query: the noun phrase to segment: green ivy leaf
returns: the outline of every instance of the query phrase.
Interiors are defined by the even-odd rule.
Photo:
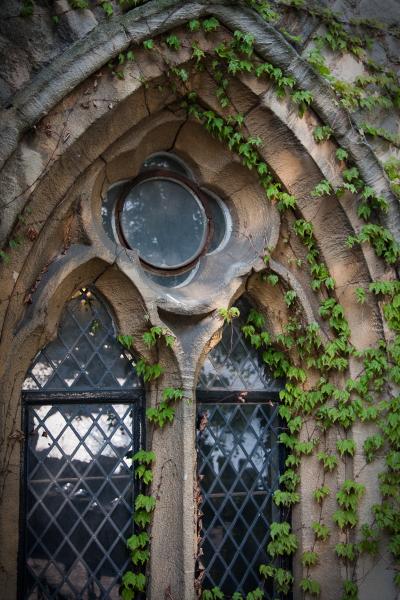
[[[336,442],[336,446],[339,453],[342,458],[345,454],[346,454],[353,457],[356,449],[356,444],[354,440],[348,439],[343,439],[345,440],[340,440]]]
[[[337,456],[323,452],[319,452],[316,457],[323,463],[323,467],[325,472],[331,472],[336,468],[338,464],[338,460]]]
[[[168,387],[163,390],[163,398],[166,402],[171,400],[176,401],[182,400],[184,396],[184,392],[183,390],[179,388]]]
[[[135,510],[137,511],[141,509],[144,509],[147,513],[151,512],[155,509],[156,503],[156,499],[152,496],[148,496],[141,494],[140,494],[136,497],[135,504]]]
[[[135,566],[139,565],[143,565],[149,560],[150,556],[150,551],[147,549],[137,549],[132,552],[131,557],[132,562]]]
[[[324,180],[317,184],[311,194],[314,197],[320,197],[322,196],[331,194],[333,192],[333,188],[328,180],[324,179]]]
[[[249,592],[246,596],[246,600],[263,600],[264,598],[264,592],[259,588],[258,588],[253,591]]]
[[[297,297],[297,293],[293,290],[289,290],[285,293],[284,298],[285,302],[288,307],[292,306],[292,305]]]
[[[176,51],[177,50],[181,47],[181,43],[179,37],[176,35],[172,34],[168,36],[167,37],[165,41],[168,46],[168,47]]]
[[[298,90],[293,92],[291,96],[292,100],[298,105],[298,113],[301,119],[302,118],[307,108],[311,105],[313,98],[311,92],[302,90]]]
[[[138,452],[133,455],[132,460],[142,464],[148,465],[155,461],[155,453],[152,451],[139,450]]]
[[[367,463],[370,463],[375,457],[377,452],[383,447],[384,443],[384,437],[380,434],[376,434],[369,437],[365,440],[363,444],[363,448]]]
[[[314,532],[316,540],[325,541],[329,538],[330,534],[330,529],[324,524],[317,522],[313,522],[312,524],[312,528]]]
[[[320,585],[317,581],[310,578],[305,578],[300,581],[300,587],[304,592],[314,596],[319,596],[320,594]]]
[[[220,26],[219,22],[215,17],[211,17],[203,20],[202,24],[203,30],[207,33],[214,32],[218,30]]]
[[[153,50],[154,48],[154,41],[152,39],[148,39],[143,42],[143,47],[147,50]]]
[[[278,506],[282,506],[289,507],[299,502],[300,500],[300,496],[297,492],[293,492],[278,490],[276,490],[273,495],[274,503]]]
[[[358,555],[357,548],[355,544],[351,543],[338,543],[335,547],[335,551],[338,557],[345,562],[354,562]]]
[[[329,487],[327,485],[323,485],[323,486],[316,488],[313,493],[313,496],[316,501],[321,504],[326,497],[328,497],[331,491]]]
[[[127,539],[127,545],[130,550],[133,551],[137,549],[142,549],[146,547],[146,545],[148,545],[150,541],[149,535],[145,531],[134,535]]]
[[[238,318],[240,316],[240,312],[238,308],[236,307],[232,307],[230,308],[222,308],[218,309],[218,313],[220,317],[222,317],[225,322],[227,323],[231,323],[234,318]]]
[[[135,476],[142,480],[145,484],[146,485],[150,484],[152,482],[153,478],[153,474],[151,470],[147,469],[145,465],[139,465],[135,470]]]
[[[275,274],[269,274],[266,278],[267,281],[270,285],[275,286],[279,281],[279,277]]]
[[[357,287],[355,291],[356,298],[358,303],[363,304],[365,304],[364,303],[366,299],[366,294],[365,289],[361,287]]]
[[[345,580],[343,583],[343,594],[341,600],[358,600],[358,587],[356,583],[350,580]]]
[[[107,2],[103,2],[102,5],[101,4],[103,10],[107,17],[111,17],[112,16],[114,11],[113,8],[113,6],[110,1],[109,3],[107,0]]]
[[[347,511],[345,510],[337,510],[333,515],[333,519],[340,529],[344,530],[355,527],[358,521],[357,514],[352,510]]]
[[[290,524],[286,522],[277,523],[277,522],[271,523],[270,532],[271,540],[268,545],[267,550],[271,557],[274,558],[277,556],[291,555],[297,550],[298,544],[296,536],[292,533]]]
[[[305,551],[307,552],[303,552],[302,556],[301,561],[303,565],[304,566],[308,568],[309,567],[315,566],[318,562],[318,554],[314,551]]]
[[[117,335],[117,341],[123,346],[128,349],[131,349],[133,346],[133,337],[130,335]]]
[[[344,161],[348,159],[348,153],[345,149],[341,148],[338,148],[336,151],[336,158],[341,161]]]
[[[189,30],[192,32],[200,31],[199,30],[201,26],[201,25],[200,21],[196,19],[193,19],[189,21],[187,25]]]
[[[319,126],[315,128],[314,127],[313,136],[316,142],[319,143],[323,141],[329,140],[333,133],[333,131],[331,127],[326,125],[322,126]]]

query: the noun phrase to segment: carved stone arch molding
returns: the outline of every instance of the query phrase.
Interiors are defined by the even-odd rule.
[[[274,28],[241,5],[207,0],[189,3],[165,0],[149,3],[97,28],[42,71],[29,87],[19,93],[5,113],[7,125],[2,132],[3,219],[0,238],[7,239],[14,226],[17,214],[29,205],[26,221],[35,235],[14,252],[11,264],[3,266],[0,306],[2,336],[0,349],[1,437],[6,441],[17,432],[21,383],[33,355],[55,335],[63,304],[79,286],[94,283],[114,310],[121,331],[134,334],[139,355],[149,356],[140,339],[148,323],[167,325],[176,336],[175,348],[161,358],[167,366],[165,385],[182,386],[188,398],[193,398],[197,375],[206,352],[216,343],[222,324],[215,309],[233,304],[239,296],[246,292],[266,315],[272,332],[288,319],[288,310],[278,289],[265,286],[260,277],[263,251],[267,246],[272,255],[271,269],[279,275],[283,283],[297,292],[299,308],[306,322],[318,321],[327,340],[330,332],[319,316],[316,298],[308,292],[311,281],[305,270],[296,269],[296,260],[305,260],[305,250],[290,233],[290,217],[281,218],[273,206],[267,205],[257,180],[223,145],[209,136],[180,106],[180,95],[165,84],[163,59],[140,49],[122,81],[111,77],[104,65],[130,45],[181,26],[189,19],[214,13],[224,25],[219,35],[222,39],[235,29],[245,29],[255,35],[255,47],[260,56],[296,76],[314,95],[313,109],[301,120],[289,101],[278,102],[269,86],[247,76],[233,81],[231,89],[236,109],[246,115],[245,124],[249,133],[262,139],[261,153],[286,189],[298,197],[298,216],[311,221],[322,256],[336,281],[336,297],[344,305],[356,348],[363,348],[385,335],[379,304],[369,299],[361,311],[355,301],[354,288],[390,274],[376,260],[370,248],[346,249],[345,238],[362,226],[351,202],[347,197],[311,198],[311,191],[322,178],[340,182],[340,169],[334,159],[335,142],[317,146],[311,132],[319,122],[331,125],[338,143],[349,151],[367,184],[391,199],[387,181],[373,153],[349,125],[350,116],[337,107],[331,91]],[[100,216],[100,203],[111,183],[136,177],[144,159],[154,152],[172,150],[192,168],[200,184],[224,197],[238,216],[230,262],[204,261],[204,278],[171,294],[160,286],[150,284],[142,272],[138,257],[113,243],[104,232]],[[154,518],[149,593],[152,600],[160,599],[169,585],[174,599],[193,599],[195,556],[193,481],[195,474],[194,405],[184,402],[177,409],[177,419],[168,431],[156,432],[150,442],[158,455],[154,482],[159,498]],[[18,505],[15,501],[19,484],[19,445],[12,443],[0,522],[6,543],[0,546],[2,571],[0,576],[9,598],[15,597]],[[302,501],[293,514],[295,530],[313,519],[310,477],[316,459],[309,457],[302,466]],[[219,111],[208,74],[196,74],[192,82],[202,104]],[[340,577],[339,567],[327,570],[321,557],[319,577],[330,580],[330,593],[323,600],[336,600]],[[400,228],[399,207],[393,202],[387,217],[387,225],[396,235]],[[190,45],[168,57],[177,65],[185,65],[190,58]],[[367,483],[380,470],[378,462],[363,466],[362,476]],[[378,490],[367,488],[367,497],[361,508],[366,516]],[[148,403],[157,402],[159,392],[156,385],[148,390]],[[354,431],[360,447],[367,432]],[[301,579],[300,561],[295,561],[295,577]],[[355,456],[355,468],[361,469],[363,456]],[[302,548],[311,541],[300,534]],[[203,47],[215,42],[203,38]],[[332,511],[333,503],[323,510]]]

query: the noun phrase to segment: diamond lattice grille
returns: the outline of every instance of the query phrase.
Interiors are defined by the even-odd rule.
[[[237,302],[241,314],[240,318],[225,326],[219,343],[208,355],[199,377],[198,392],[198,430],[197,434],[198,466],[202,496],[202,553],[198,565],[201,572],[204,567],[203,589],[219,587],[228,599],[237,591],[245,595],[259,586],[265,593],[265,598],[273,599],[274,593],[261,578],[258,570],[259,565],[266,562],[266,549],[269,539],[270,523],[280,520],[281,515],[272,499],[274,491],[278,488],[281,469],[282,453],[278,440],[281,427],[278,411],[278,393],[283,383],[274,379],[263,363],[257,351],[247,344],[241,330],[251,306],[244,300]]]
[[[135,364],[132,356],[117,342],[115,328],[111,317],[104,303],[90,290],[85,289],[80,291],[67,303],[62,316],[57,338],[40,351],[33,361],[23,385],[24,390],[39,390],[54,391],[71,390],[75,391],[98,390],[114,390],[140,388],[142,384],[134,369]]]
[[[214,390],[239,391],[245,390],[249,392],[256,391],[279,391],[283,385],[273,377],[264,364],[259,353],[253,348],[247,344],[241,330],[246,321],[250,306],[245,300],[242,299],[235,304],[240,310],[240,317],[233,320],[231,324],[224,326],[221,340],[208,355],[205,360],[199,376],[198,390]]]
[[[27,425],[25,539],[25,598],[30,600],[49,599],[88,599],[117,600],[121,576],[130,562],[125,540],[131,533],[134,489],[129,457],[139,441],[138,408],[134,405],[116,404],[68,404],[27,406]]]
[[[236,591],[247,593],[261,585],[258,566],[266,560],[265,550],[269,537],[269,527],[271,522],[279,519],[279,513],[272,501],[272,495],[279,485],[280,465],[279,447],[277,441],[279,430],[278,406],[274,404],[200,404],[199,415],[203,430],[198,432],[198,459],[203,499],[203,559],[206,569],[203,589],[210,589],[215,586],[219,586],[228,597]]]

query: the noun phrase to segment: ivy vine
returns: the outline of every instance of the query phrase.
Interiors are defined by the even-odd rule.
[[[280,393],[280,415],[287,425],[279,440],[287,450],[286,467],[272,501],[287,512],[301,500],[299,468],[303,457],[314,455],[320,465],[322,479],[313,491],[313,500],[320,508],[332,494],[327,478],[362,450],[367,464],[384,454],[385,469],[378,475],[382,501],[372,507],[372,522],[359,524],[359,509],[365,490],[355,477],[342,481],[335,498],[337,507],[329,523],[320,518],[309,525],[314,541],[300,556],[305,575],[298,584],[305,595],[319,597],[324,585],[313,577],[313,569],[319,563],[319,547],[329,541],[333,527],[340,531],[342,540],[334,549],[346,574],[343,584],[342,600],[357,600],[358,592],[355,565],[361,555],[379,556],[383,531],[389,538],[389,549],[397,563],[400,557],[400,397],[395,389],[400,383],[400,283],[395,280],[378,281],[356,291],[356,299],[361,306],[370,294],[378,298],[389,332],[388,341],[380,340],[375,347],[357,351],[351,341],[351,331],[343,308],[335,297],[335,282],[321,256],[311,222],[299,216],[296,198],[285,190],[260,154],[261,139],[246,134],[245,117],[234,110],[229,91],[232,77],[249,73],[272,84],[278,98],[290,98],[301,117],[313,106],[313,96],[299,82],[271,63],[263,62],[255,53],[253,36],[241,31],[233,31],[230,39],[219,43],[207,54],[196,39],[191,44],[191,69],[208,71],[216,84],[216,95],[220,108],[218,112],[202,105],[190,84],[189,68],[165,64],[173,88],[185,91],[183,104],[189,116],[201,123],[210,134],[225,144],[258,179],[267,201],[273,202],[281,213],[290,215],[291,231],[305,247],[306,263],[297,265],[308,270],[312,289],[318,300],[320,318],[326,322],[329,335],[323,335],[318,323],[304,323],[297,295],[270,267],[270,254],[266,248],[264,283],[279,289],[291,315],[279,334],[273,335],[266,329],[263,315],[252,309],[242,332],[277,378],[284,378],[286,385]],[[382,24],[367,20],[345,24],[331,11],[308,6],[303,0],[280,2],[290,9],[304,11],[321,21],[325,28],[315,36],[313,49],[306,58],[314,69],[329,82],[340,104],[350,111],[400,107],[400,89],[396,74],[368,58],[366,51],[372,41],[356,32],[364,25],[373,33],[382,30]],[[388,202],[363,181],[353,158],[339,146],[335,155],[342,172],[340,187],[324,178],[311,193],[316,197],[351,194],[357,206],[357,214],[365,223],[356,235],[349,236],[347,246],[369,244],[379,258],[389,265],[397,265],[400,257],[400,245],[380,222],[380,215],[388,209]],[[149,526],[157,501],[149,492],[153,479],[154,452],[142,449],[133,456],[135,477],[143,488],[135,501],[135,532],[127,541],[133,567],[123,577],[121,592],[123,600],[131,600],[146,589],[146,565],[150,555]],[[277,594],[288,595],[294,583],[293,574],[277,565],[277,558],[291,556],[299,549],[299,541],[288,520],[271,524],[267,564],[259,565],[260,576],[272,580]],[[369,73],[350,84],[333,77],[323,55],[326,49],[336,52],[348,52],[365,63]],[[164,388],[159,404],[147,409],[146,416],[152,426],[162,428],[173,422],[176,403],[184,398],[182,389]],[[149,349],[161,343],[172,348],[175,339],[165,327],[151,327],[142,337]],[[211,37],[220,27],[218,20],[212,16],[205,19],[193,19],[186,24],[190,35],[200,31]],[[246,4],[268,22],[278,22],[279,14],[272,3],[262,0],[247,0]],[[137,363],[137,371],[147,383],[163,377],[164,369],[160,363],[150,363],[143,359]],[[357,422],[374,424],[375,431],[359,449],[351,436],[351,429]],[[135,59],[134,49],[129,49],[109,64],[112,74],[123,80],[126,65]],[[359,128],[365,135],[382,138],[399,147],[397,136],[363,121]],[[395,193],[399,193],[400,170],[398,158],[392,157],[384,166]],[[314,140],[322,144],[335,138],[332,128],[322,123],[313,130]],[[183,47],[179,35],[171,32],[162,41],[173,52]],[[219,315],[228,324],[239,315],[237,307],[220,308]],[[218,588],[202,591],[202,600],[215,600],[225,597]],[[34,10],[34,0],[24,0],[21,14],[28,17]],[[121,334],[118,339],[128,350],[133,348],[133,337]],[[359,366],[359,375],[354,378],[347,377],[350,360]],[[286,30],[280,30],[290,43],[300,45],[303,41]],[[82,9],[88,6],[87,0],[70,0],[71,8]],[[247,594],[246,600],[256,600],[264,597],[261,588]],[[154,40],[148,39],[142,45],[147,52],[158,51]],[[328,445],[328,433],[336,431],[337,442],[334,450]],[[136,6],[141,1],[119,0],[124,9]],[[103,11],[110,17],[113,12],[113,4],[102,2]],[[400,586],[400,569],[395,567],[395,583]],[[20,243],[17,235],[9,243],[10,248]],[[8,249],[0,252],[1,259],[8,260]],[[242,600],[242,595],[237,591],[232,600]]]

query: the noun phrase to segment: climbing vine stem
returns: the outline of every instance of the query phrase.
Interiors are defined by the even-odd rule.
[[[318,298],[320,318],[329,330],[323,332],[317,322],[305,324],[296,292],[270,270],[270,254],[265,255],[266,272],[263,276],[266,285],[279,286],[285,303],[292,315],[279,334],[272,336],[265,328],[263,315],[251,310],[243,334],[260,353],[268,369],[287,382],[280,394],[280,415],[287,426],[278,439],[287,451],[286,468],[280,479],[280,488],[274,492],[273,500],[280,509],[288,511],[300,500],[300,468],[303,457],[315,455],[321,467],[323,477],[313,491],[314,502],[320,507],[318,519],[310,524],[315,542],[300,557],[305,571],[299,585],[304,594],[314,597],[320,596],[323,586],[311,574],[319,561],[319,548],[329,540],[333,526],[341,533],[341,540],[333,549],[346,570],[342,598],[348,600],[357,598],[356,560],[363,554],[377,555],[379,551],[379,529],[389,533],[391,539],[389,547],[395,559],[400,556],[399,503],[396,492],[399,484],[400,458],[400,398],[393,393],[392,385],[400,382],[399,350],[400,292],[397,281],[376,282],[367,290],[357,291],[357,301],[365,302],[367,292],[385,298],[383,313],[395,337],[389,344],[381,340],[375,348],[356,350],[351,342],[351,332],[344,309],[336,299],[335,282],[321,258],[312,223],[299,216],[296,197],[285,190],[261,156],[261,138],[246,134],[244,116],[233,110],[229,92],[230,78],[244,72],[268,78],[275,87],[278,99],[290,94],[301,118],[312,103],[312,94],[298,87],[297,82],[269,63],[263,63],[254,54],[252,36],[236,30],[230,41],[220,42],[214,49],[215,58],[210,61],[197,42],[191,46],[195,70],[207,69],[216,83],[216,95],[220,108],[219,113],[200,104],[196,91],[189,87],[190,77],[187,69],[167,66],[175,81],[174,87],[188,87],[183,104],[189,116],[195,119],[239,157],[244,166],[255,173],[268,201],[274,203],[280,212],[291,216],[292,230],[305,248],[311,288]],[[351,192],[358,201],[358,214],[366,223],[357,235],[349,237],[347,245],[369,243],[378,256],[390,264],[397,263],[400,254],[398,244],[383,226],[368,221],[387,209],[387,202],[364,183],[346,151],[338,147],[337,159],[343,162],[343,184],[335,190],[329,181],[321,182],[312,193],[316,196]],[[322,507],[332,493],[326,476],[351,462],[356,452],[363,451],[367,464],[375,459],[383,448],[387,449],[385,471],[378,477],[383,501],[373,507],[373,517],[370,523],[359,524],[358,508],[366,488],[355,479],[344,479],[335,495],[337,506],[330,523],[324,523]],[[260,576],[273,580],[275,592],[286,595],[294,582],[291,573],[279,565],[279,561],[294,554],[300,545],[287,519],[271,524],[268,548],[269,563],[260,566]],[[152,496],[138,495],[135,507],[135,523],[141,529],[128,541],[134,566],[142,568],[123,577],[123,599],[128,600],[145,587],[143,566],[148,557],[149,538],[145,531],[156,503]],[[182,390],[164,390],[163,398],[157,407],[148,409],[147,418],[154,426],[161,427],[172,422],[174,415],[173,403],[183,397]],[[357,421],[375,424],[377,432],[365,440],[363,447],[359,449],[350,431]],[[149,455],[140,453],[134,457],[137,464],[135,474],[148,485],[152,480]],[[208,35],[218,30],[220,24],[213,17],[202,21],[193,20],[187,25],[192,32],[202,28]],[[139,361],[139,371],[148,382],[162,375],[162,366]],[[153,327],[144,337],[149,347],[170,334]],[[313,131],[316,142],[321,143],[333,137],[332,128],[322,125]],[[236,307],[220,308],[219,314],[227,323],[239,315]],[[203,600],[224,598],[220,589],[202,591]],[[354,379],[347,376],[350,360],[360,365],[360,375]],[[178,36],[169,35],[166,42],[171,49],[178,50],[182,44]],[[327,433],[333,430],[337,440],[335,449],[327,446]],[[262,590],[258,588],[245,596],[249,600],[265,597]],[[154,42],[150,39],[143,47],[154,52]],[[239,600],[244,597],[237,591],[233,599]],[[360,533],[356,539],[353,532],[358,525]],[[309,383],[309,372],[314,383]],[[400,584],[398,572],[395,577]]]
[[[183,105],[189,117],[198,121],[212,135],[238,156],[242,164],[255,174],[268,202],[274,203],[305,250],[306,259],[296,266],[306,269],[319,312],[315,322],[307,322],[302,313],[297,291],[272,270],[270,252],[266,248],[264,284],[279,289],[290,316],[275,336],[266,329],[263,315],[252,309],[242,332],[274,375],[286,381],[280,395],[280,416],[286,425],[278,440],[286,449],[285,470],[272,500],[286,515],[300,501],[301,463],[307,457],[315,457],[321,475],[312,494],[319,517],[309,525],[313,541],[299,557],[305,571],[299,585],[304,594],[313,597],[323,594],[323,585],[312,574],[318,564],[321,545],[328,542],[335,527],[341,538],[333,550],[346,571],[341,600],[356,600],[358,586],[355,565],[361,555],[379,556],[383,531],[389,536],[389,549],[396,563],[400,558],[400,398],[397,391],[400,380],[400,282],[393,280],[378,281],[356,289],[356,299],[361,306],[372,295],[378,299],[390,334],[387,341],[379,340],[375,346],[358,350],[352,344],[351,331],[344,309],[337,299],[335,281],[323,259],[314,234],[313,224],[300,214],[296,197],[285,189],[262,156],[262,140],[246,132],[246,119],[234,106],[230,92],[231,78],[251,75],[272,85],[278,99],[289,99],[301,118],[313,105],[313,94],[280,68],[259,58],[254,51],[254,38],[248,33],[234,30],[228,39],[218,41],[213,49],[205,51],[197,38],[191,44],[191,66],[177,66],[162,57],[174,91],[184,89]],[[284,4],[320,19],[326,28],[313,38],[315,43],[307,58],[312,68],[329,82],[341,105],[350,110],[399,107],[400,91],[396,75],[367,58],[369,40],[347,27],[330,11],[307,6],[302,0],[288,0]],[[357,233],[348,238],[347,246],[369,244],[378,258],[388,265],[398,265],[400,244],[379,221],[380,215],[388,209],[388,202],[363,181],[353,159],[345,149],[337,147],[336,158],[342,169],[342,181],[340,187],[323,178],[309,194],[315,198],[350,193],[364,224]],[[133,566],[123,577],[121,591],[123,600],[131,600],[146,589],[146,567],[150,554],[149,528],[157,499],[150,493],[156,457],[152,451],[143,448],[132,456],[136,483],[140,491],[135,498],[134,533],[127,541]],[[292,556],[301,547],[288,518],[271,524],[266,563],[259,568],[262,577],[273,580],[276,594],[287,595],[293,584],[293,575],[279,564],[280,559]],[[344,479],[335,494],[329,486],[329,476],[343,470],[349,473],[354,456],[364,452],[366,465],[380,457],[385,464],[378,481],[382,502],[373,505],[370,523],[360,523],[359,506],[367,490],[357,477]],[[350,52],[367,66],[369,73],[350,84],[334,78],[326,63],[323,50]],[[174,421],[175,404],[185,397],[182,389],[169,387],[163,389],[160,401],[145,412],[150,426],[163,429]],[[189,69],[206,72],[213,78],[218,110],[202,105],[192,85]],[[142,337],[149,349],[161,344],[172,347],[175,337],[165,328],[153,325]],[[280,5],[261,0],[246,0],[246,4],[268,22],[277,23]],[[220,30],[220,24],[214,16],[193,20],[186,24],[191,35],[201,31],[209,38]],[[141,359],[135,367],[146,383],[163,379],[164,365]],[[134,49],[128,49],[109,64],[111,73],[119,79],[124,79],[126,66],[135,60]],[[365,121],[359,128],[366,135],[398,146],[398,137]],[[335,142],[334,130],[322,122],[312,130],[315,143]],[[351,433],[355,423],[368,423],[375,428],[359,448]],[[385,166],[396,192],[398,186],[399,164],[390,158]],[[178,34],[169,33],[163,41],[172,53],[184,46]],[[323,509],[327,499],[334,497],[336,508],[330,522],[326,522]],[[17,234],[0,253],[3,262],[9,260],[9,251],[21,245]],[[238,316],[236,307],[223,307],[218,313],[227,323]],[[215,589],[202,591],[203,600],[223,599],[222,591]],[[28,18],[34,11],[34,0],[23,0],[21,14]],[[133,349],[133,338],[127,334],[117,337],[124,348]],[[286,39],[295,46],[301,44],[300,37],[281,30]],[[247,600],[263,599],[262,589],[256,589],[245,596]],[[86,0],[70,0],[71,8],[82,9],[89,5]],[[153,39],[143,42],[144,51],[151,53],[157,49]],[[133,0],[120,0],[118,4],[127,9],[143,2]],[[113,4],[105,1],[101,5],[106,15],[112,17]],[[378,23],[357,23],[374,31],[382,29]],[[357,365],[358,376],[349,377],[349,363]],[[400,569],[395,567],[395,581],[400,586]],[[334,448],[327,442],[332,433],[336,440]],[[242,600],[242,595],[237,591],[232,600]]]

